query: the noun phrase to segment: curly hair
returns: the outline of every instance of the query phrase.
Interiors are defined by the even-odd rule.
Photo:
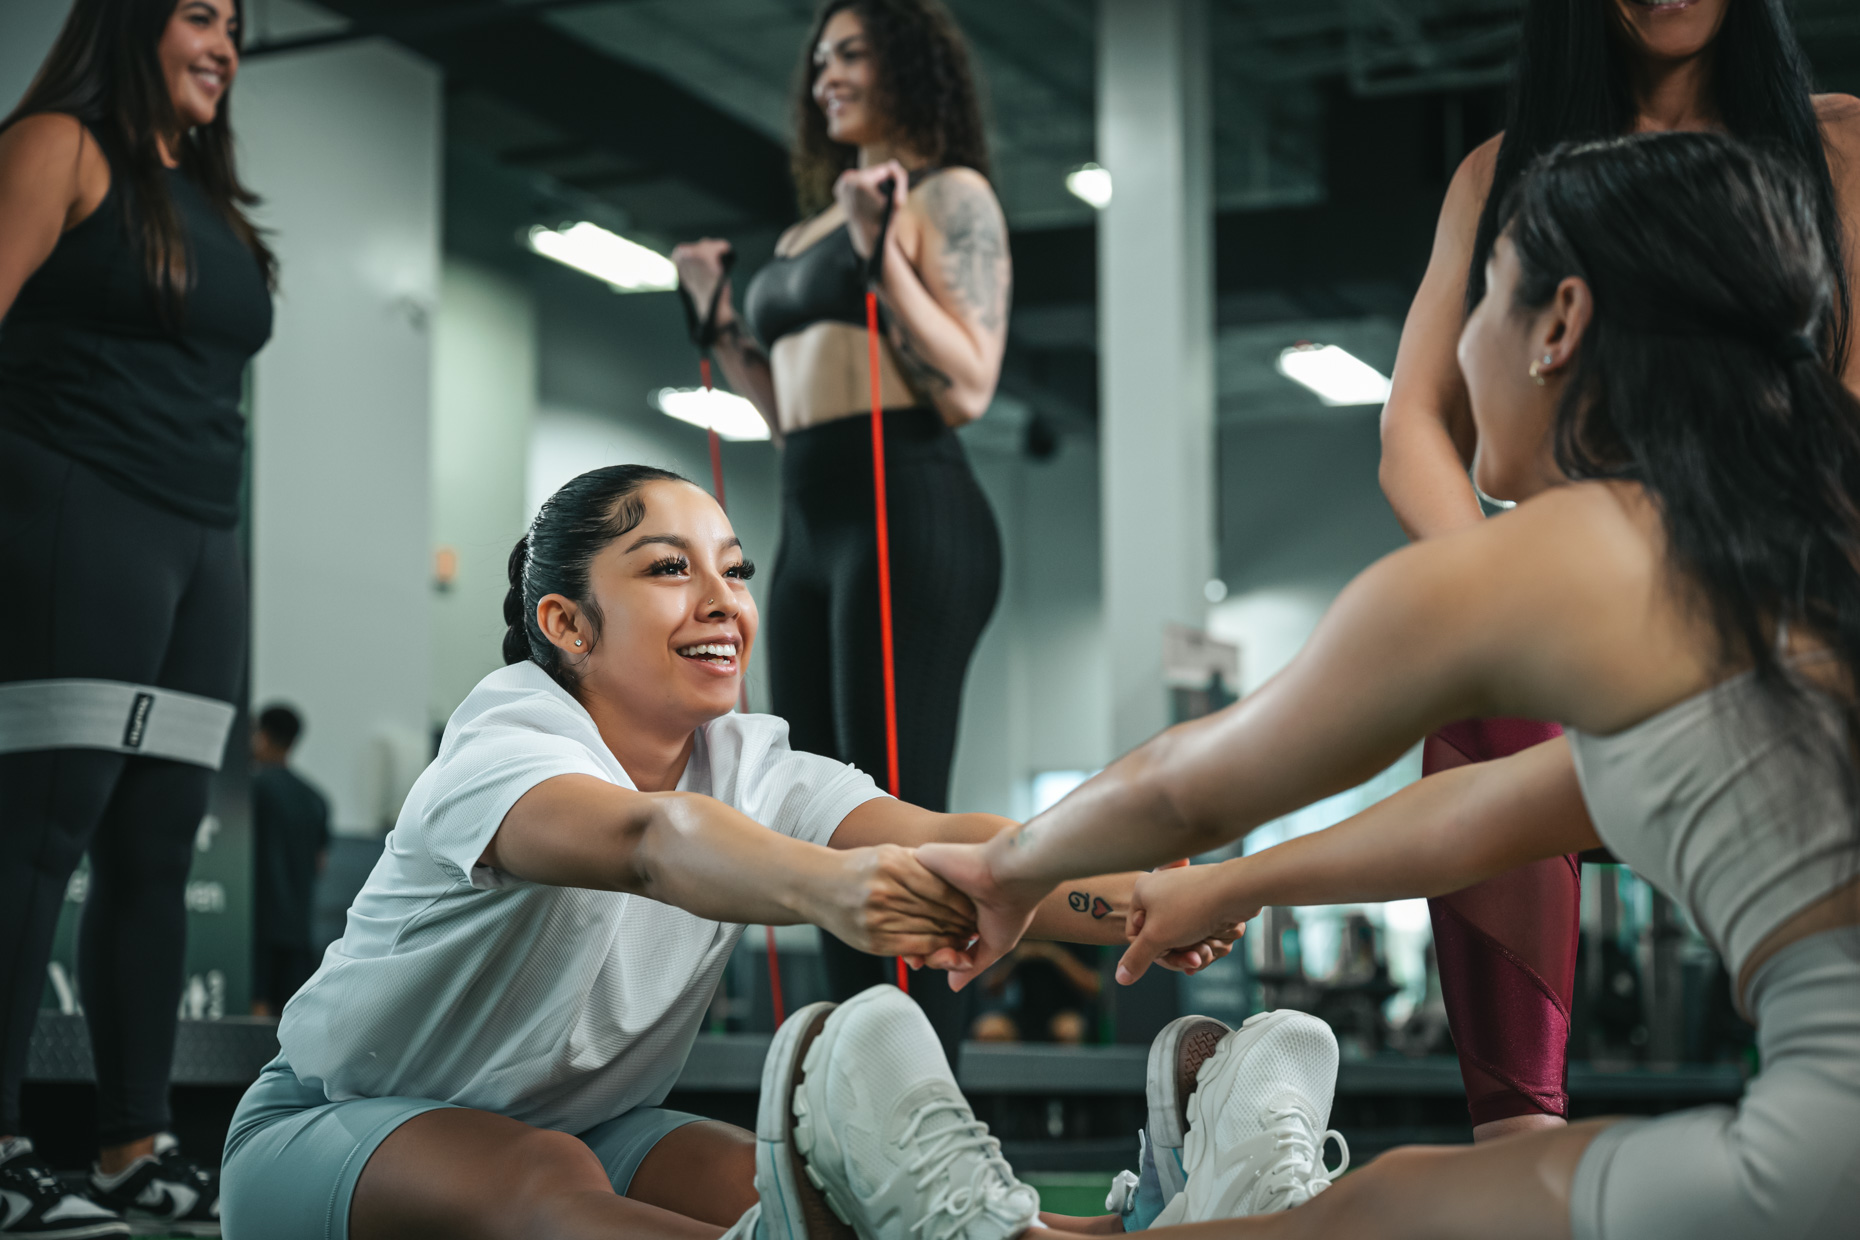
[[[933,166],[966,166],[988,176],[989,163],[980,102],[967,43],[953,17],[939,0],[824,0],[817,14],[795,77],[793,112],[795,136],[790,157],[800,214],[809,217],[832,203],[832,186],[841,172],[856,165],[857,147],[830,140],[824,115],[813,99],[814,52],[830,19],[841,11],[852,10],[862,19],[874,66],[879,107],[895,127],[899,144],[928,159]]]

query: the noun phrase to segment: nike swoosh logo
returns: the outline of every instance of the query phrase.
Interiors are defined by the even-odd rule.
[[[200,1199],[198,1191],[184,1185],[164,1181],[159,1181],[153,1186],[165,1195],[167,1209],[160,1212],[161,1216],[170,1221],[182,1218],[192,1210]]]
[[[26,1215],[32,1207],[32,1199],[11,1190],[0,1190],[0,1201],[4,1202],[7,1210],[6,1217],[0,1221],[0,1227],[10,1227]]]

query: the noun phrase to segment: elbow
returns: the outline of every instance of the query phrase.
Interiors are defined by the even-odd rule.
[[[949,390],[939,403],[946,423],[957,429],[982,419],[992,402],[994,386],[991,382],[987,386],[959,384]]]
[[[1142,809],[1142,819],[1158,824],[1171,840],[1171,854],[1189,858],[1229,844],[1221,817],[1202,811],[1181,795],[1187,785],[1177,766],[1185,743],[1184,729],[1193,725],[1171,727],[1136,752],[1139,764],[1131,779]]]

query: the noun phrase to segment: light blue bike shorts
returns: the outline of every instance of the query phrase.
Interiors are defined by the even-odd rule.
[[[413,1097],[366,1098],[331,1103],[320,1090],[304,1086],[281,1055],[268,1064],[240,1102],[230,1126],[222,1164],[221,1217],[225,1240],[347,1240],[349,1211],[354,1189],[369,1158],[390,1133],[415,1115],[456,1105]],[[624,1195],[641,1162],[666,1134],[703,1117],[663,1108],[639,1107],[577,1135],[600,1159],[616,1192]]]

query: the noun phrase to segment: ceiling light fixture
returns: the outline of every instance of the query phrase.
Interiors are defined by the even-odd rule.
[[[1380,404],[1387,400],[1390,390],[1390,380],[1374,368],[1338,346],[1303,343],[1280,351],[1276,365],[1279,373],[1310,389],[1327,405],[1338,406]]]
[[[1067,190],[1099,211],[1105,209],[1113,198],[1112,174],[1095,162],[1088,162],[1066,174],[1065,183]]]
[[[617,292],[671,291],[677,288],[677,274],[674,264],[663,255],[590,222],[583,221],[558,230],[538,225],[528,232],[528,245],[534,252],[607,282]]]
[[[658,389],[652,396],[653,403],[665,414],[698,427],[716,430],[721,438],[732,441],[767,441],[770,437],[769,428],[753,404],[743,397],[720,390],[668,388]]]

